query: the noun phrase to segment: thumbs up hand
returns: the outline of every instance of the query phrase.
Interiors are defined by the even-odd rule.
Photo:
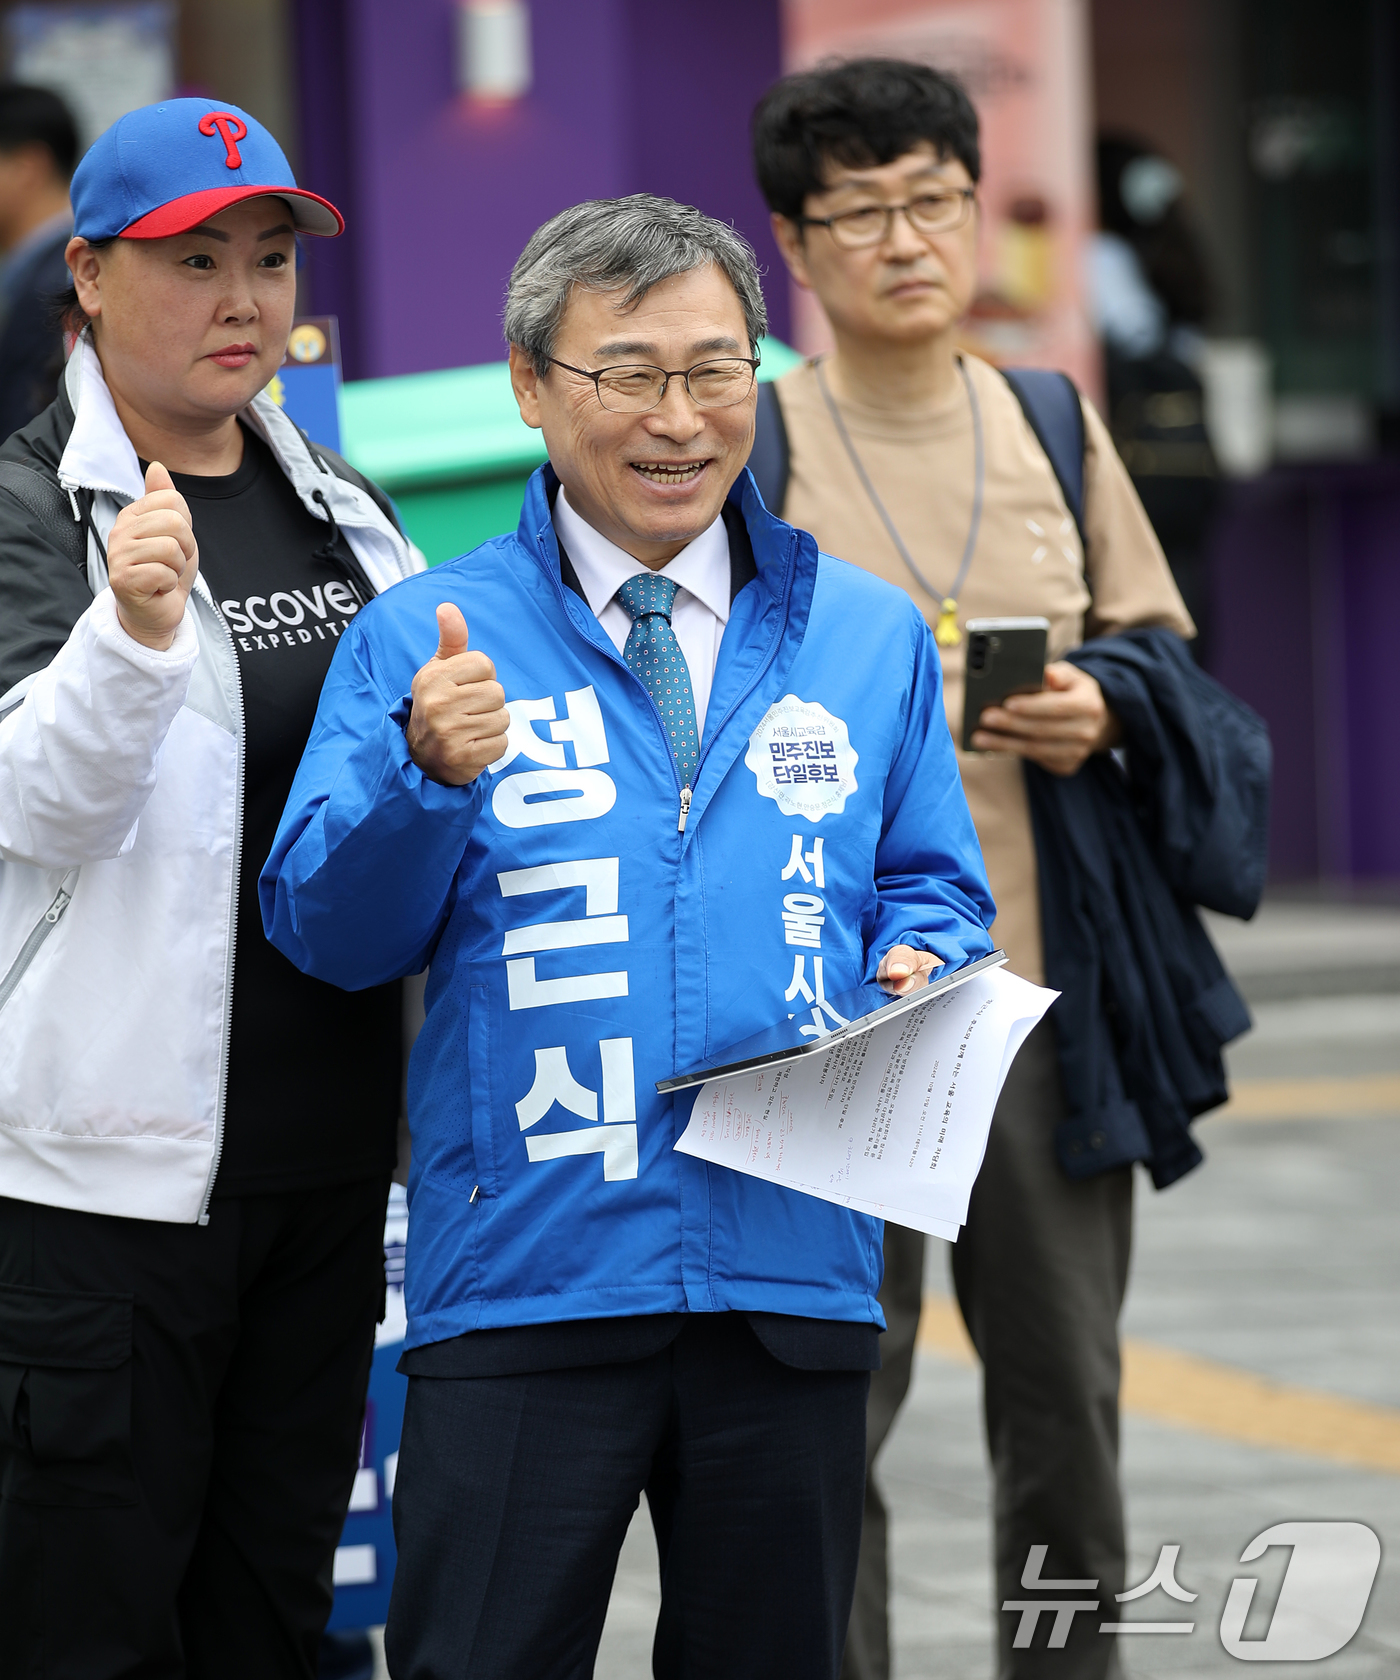
[[[496,680],[493,662],[479,651],[469,651],[468,627],[458,606],[444,603],[436,611],[439,638],[437,652],[416,674],[411,685],[412,709],[405,733],[410,755],[427,777],[449,786],[465,786],[505,752],[509,715],[504,706],[504,690]]]
[[[188,505],[162,464],[152,461],[145,475],[146,494],[122,509],[112,527],[107,548],[109,582],[116,600],[119,620],[132,639],[157,650],[170,648],[198,569],[198,552]]]
[[[444,603],[437,608],[436,615],[439,633],[439,644],[434,659],[446,661],[468,650],[469,632],[463,615],[456,605]]]

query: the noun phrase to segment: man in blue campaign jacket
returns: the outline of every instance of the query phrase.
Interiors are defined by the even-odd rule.
[[[903,593],[834,559],[766,511],[744,466],[753,433],[755,346],[766,325],[753,255],[731,229],[667,200],[638,197],[566,210],[534,235],[512,277],[506,321],[516,393],[526,422],[543,427],[551,463],[530,480],[519,529],[370,603],[338,650],[261,890],[269,937],[304,969],[353,990],[430,967],[426,1022],[413,1055],[406,1417],[396,1492],[399,1558],[387,1647],[401,1677],[590,1674],[619,1546],[643,1488],[659,1535],[663,1581],[657,1675],[835,1677],[845,1636],[861,1522],[865,1391],[877,1354],[882,1226],[872,1218],[675,1153],[694,1095],[658,1097],[654,1082],[789,1014],[823,1015],[824,1000],[871,977],[900,992],[988,951],[992,906],[941,708],[939,662],[925,623]]]

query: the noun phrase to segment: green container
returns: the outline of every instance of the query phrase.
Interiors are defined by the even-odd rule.
[[[517,526],[526,481],[546,457],[541,432],[528,428],[520,418],[510,384],[508,366],[505,362],[348,383],[341,388],[343,446],[346,457],[394,498],[409,533],[433,566]],[[759,379],[775,379],[802,360],[796,351],[771,338],[762,344]]]

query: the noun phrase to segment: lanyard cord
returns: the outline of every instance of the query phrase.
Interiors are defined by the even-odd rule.
[[[80,524],[85,536],[90,535],[100,555],[104,569],[108,566],[107,550],[97,530],[93,516],[95,501],[95,491],[88,489],[82,493],[81,501],[70,494],[76,505],[81,507]],[[86,577],[88,571],[85,557],[82,569]]]
[[[814,364],[816,379],[836,429],[861,482],[902,560],[927,594],[940,601],[940,613],[935,629],[936,640],[941,647],[957,646],[963,639],[956,620],[957,600],[967,576],[976,548],[983,507],[985,475],[985,450],[979,402],[964,363],[960,357],[957,363],[968,398],[972,421],[974,448],[974,488],[972,514],[960,566],[950,591],[945,594],[931,585],[915,562],[888,513],[865,469],[825,380],[821,360]]]

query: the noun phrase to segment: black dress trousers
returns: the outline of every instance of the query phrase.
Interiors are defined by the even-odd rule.
[[[784,1362],[795,1350],[770,1316],[723,1313],[684,1316],[672,1338],[641,1357],[569,1368],[466,1377],[411,1375],[394,1497],[398,1562],[385,1645],[394,1680],[584,1680],[592,1674],[619,1551],[642,1492],[647,1496],[659,1549],[662,1599],[652,1664],[659,1680],[836,1680],[849,1615],[861,1526],[867,1369],[803,1369]]]
[[[93,1215],[0,1198],[0,1680],[313,1680],[320,1636],[330,1610],[332,1561],[354,1479],[374,1329],[383,1305],[384,1178],[340,1187],[215,1200],[207,1227]]]

